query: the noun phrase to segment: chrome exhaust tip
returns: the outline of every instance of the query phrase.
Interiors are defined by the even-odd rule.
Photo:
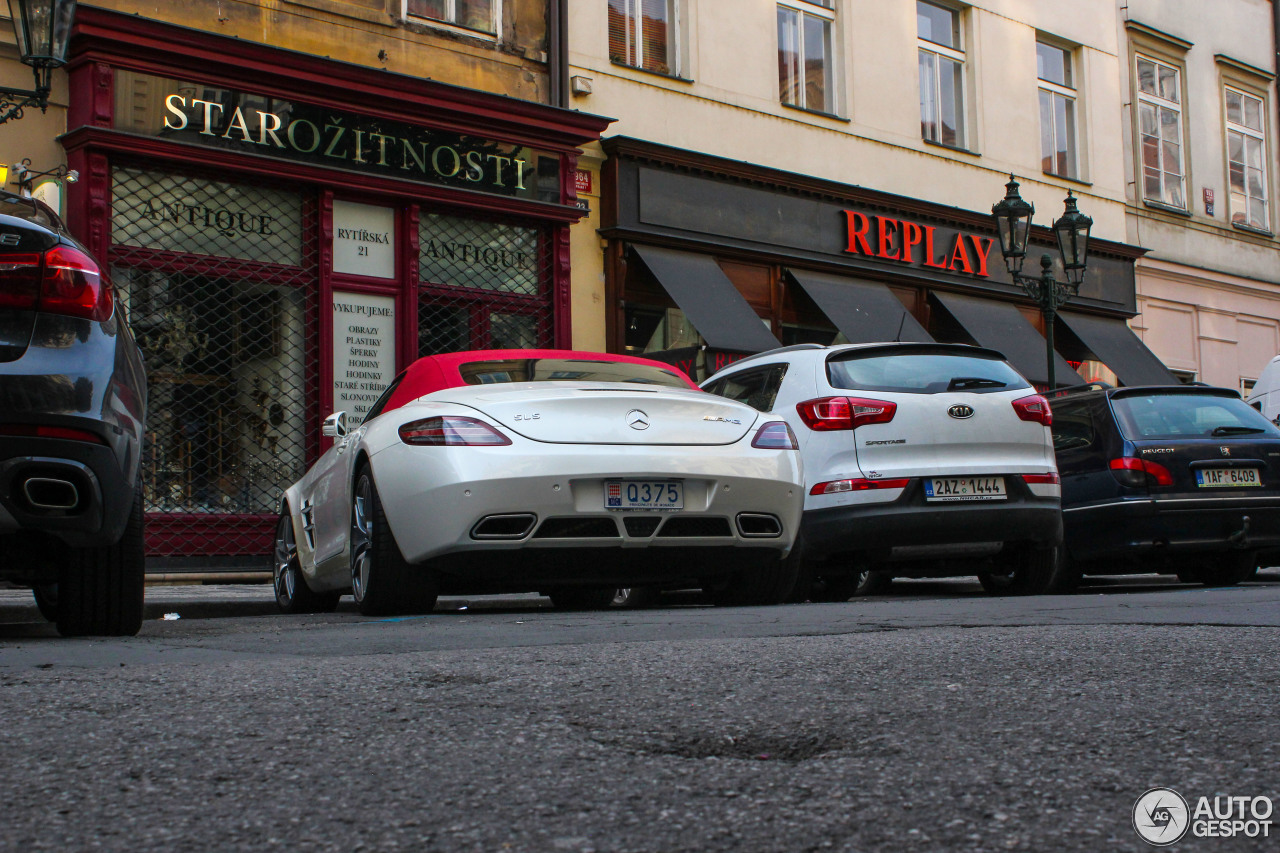
[[[79,504],[80,498],[79,489],[71,482],[64,479],[44,477],[30,477],[22,482],[22,493],[29,505],[37,509],[66,511],[73,509]]]
[[[492,514],[483,518],[474,525],[470,532],[471,539],[479,540],[518,540],[527,536],[536,522],[536,515],[529,513]]]
[[[739,513],[736,519],[738,530],[741,536],[745,538],[778,538],[782,533],[782,526],[780,521],[775,515],[760,513]]]

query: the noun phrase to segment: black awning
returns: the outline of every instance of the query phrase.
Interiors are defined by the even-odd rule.
[[[1048,382],[1045,339],[1012,303],[933,291],[934,295],[946,310],[979,345],[1000,351],[1012,365],[1030,381],[1044,385]],[[1059,386],[1084,383],[1082,379],[1062,356],[1055,352],[1055,380]]]
[[[787,268],[787,273],[814,301],[822,311],[851,343],[866,343],[886,341],[921,342],[929,343],[934,340],[897,297],[885,285],[831,275]]]
[[[666,249],[633,245],[632,252],[670,295],[709,346],[733,352],[754,353],[782,346],[714,260],[708,256]]]
[[[1178,380],[1133,332],[1123,320],[1075,313],[1061,312],[1059,316],[1068,329],[1101,361],[1115,373],[1123,385],[1162,385],[1179,384]]]

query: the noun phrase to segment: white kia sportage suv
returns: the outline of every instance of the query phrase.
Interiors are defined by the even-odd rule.
[[[893,578],[978,575],[987,592],[1021,594],[1047,592],[1051,588],[1062,531],[1059,482],[1050,433],[1051,413],[1048,402],[994,350],[951,344],[881,343],[828,346],[805,344],[768,351],[734,363],[702,383],[704,389],[786,418],[798,438],[804,465],[806,496],[800,534],[792,553],[807,568],[794,600],[810,595],[832,601],[883,590]]]

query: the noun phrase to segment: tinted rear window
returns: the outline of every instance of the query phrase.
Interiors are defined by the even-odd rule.
[[[980,356],[940,353],[887,353],[860,355],[854,353],[828,362],[828,376],[832,386],[840,389],[931,394],[951,391],[990,392],[1030,387],[1025,379],[1002,360]]]
[[[1253,408],[1236,398],[1194,394],[1150,394],[1113,398],[1111,404],[1125,437],[1130,440],[1168,440],[1186,438],[1218,438],[1238,436],[1280,437],[1280,430]]]
[[[538,381],[615,382],[683,388],[691,388],[689,381],[678,370],[658,366],[601,360],[561,359],[557,358],[535,358],[468,362],[460,365],[460,374],[466,384],[472,385]]]

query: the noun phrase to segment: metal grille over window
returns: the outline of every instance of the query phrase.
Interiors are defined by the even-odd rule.
[[[113,221],[112,272],[148,366],[149,414],[143,465],[150,555],[265,554],[282,490],[305,472],[307,457],[308,376],[314,381],[317,366],[316,259],[314,240],[304,240],[304,219],[314,214],[297,193],[121,168],[113,172]]]
[[[420,219],[419,306],[419,356],[483,348],[533,348],[550,346],[553,340],[550,250],[542,231],[489,221],[426,213]]]

